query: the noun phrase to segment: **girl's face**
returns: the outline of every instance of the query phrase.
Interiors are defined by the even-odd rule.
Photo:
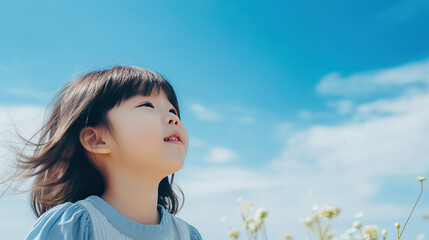
[[[166,93],[161,88],[158,96],[154,90],[150,96],[137,95],[126,100],[118,107],[111,109],[107,112],[110,121],[114,129],[115,136],[117,141],[120,146],[117,146],[113,139],[109,138],[112,145],[112,163],[115,168],[126,168],[129,173],[140,175],[145,174],[145,176],[152,174],[162,178],[178,171],[183,167],[188,148],[188,135],[185,127],[176,114],[177,112],[173,105],[168,101]],[[172,135],[179,134],[180,141],[165,141],[164,139]]]

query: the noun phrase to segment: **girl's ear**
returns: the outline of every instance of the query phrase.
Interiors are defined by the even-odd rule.
[[[111,148],[110,147],[107,143],[102,140],[104,136],[100,130],[92,127],[84,127],[80,132],[79,139],[82,145],[86,150],[90,152],[97,153],[106,154],[111,152]]]

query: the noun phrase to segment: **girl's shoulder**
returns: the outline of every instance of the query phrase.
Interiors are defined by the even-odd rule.
[[[74,203],[67,202],[54,206],[39,217],[27,235],[25,239],[91,239],[92,235],[92,225],[90,216],[87,209],[81,204],[81,200]]]
[[[202,240],[202,238],[198,230],[192,225],[188,223],[188,222],[177,216],[169,213],[167,212],[172,218],[173,221],[179,221],[186,225],[188,229],[190,236],[190,240]]]
[[[189,224],[188,225],[189,229],[190,237],[191,240],[202,240],[202,238],[200,234],[197,229],[193,226]]]

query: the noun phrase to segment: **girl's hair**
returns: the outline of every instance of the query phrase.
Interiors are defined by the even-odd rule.
[[[55,96],[49,104],[55,103],[48,120],[36,134],[41,132],[38,143],[34,143],[24,138],[18,132],[18,136],[26,142],[26,146],[30,144],[36,147],[32,156],[26,156],[22,152],[14,151],[17,161],[15,174],[7,180],[21,177],[25,179],[35,176],[31,191],[30,203],[35,215],[39,217],[52,207],[65,202],[75,202],[91,195],[101,196],[105,189],[105,182],[101,173],[91,162],[79,140],[80,131],[86,126],[99,127],[112,133],[112,127],[106,115],[107,111],[136,95],[149,96],[155,86],[157,95],[162,87],[170,102],[176,109],[180,120],[180,113],[177,99],[174,90],[168,81],[153,71],[140,67],[119,65],[110,69],[90,72],[74,79],[66,84]],[[168,176],[161,180],[158,189],[158,198],[157,203],[162,205],[168,211],[173,214],[178,213],[178,198],[173,189],[174,172],[169,180]],[[184,195],[180,187],[178,189],[183,197],[182,206],[184,202]]]

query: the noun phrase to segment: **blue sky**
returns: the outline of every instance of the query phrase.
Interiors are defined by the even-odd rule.
[[[335,224],[338,236],[349,228],[357,211],[364,211],[362,222],[388,229],[392,238],[394,221],[404,223],[419,193],[418,175],[429,175],[429,129],[427,125],[429,118],[429,34],[424,30],[429,21],[429,2],[421,0],[405,1],[271,1],[166,1],[162,3],[143,1],[41,1],[11,1],[3,3],[0,9],[0,114],[24,121],[40,115],[51,98],[70,78],[87,71],[110,67],[117,63],[142,66],[160,73],[171,82],[178,96],[183,121],[190,135],[190,147],[184,168],[177,174],[179,183],[186,195],[185,205],[180,216],[194,224],[206,239],[226,239],[227,229],[241,227],[235,200],[239,195],[271,211],[267,224],[272,239],[280,238],[282,232],[289,232],[299,239],[305,234],[304,225],[298,221],[312,208],[304,204],[311,188],[320,202],[338,204],[344,210]],[[425,191],[402,238],[413,239],[420,233],[428,234],[429,221],[422,220],[421,215],[429,212]],[[20,209],[15,220],[27,222],[27,228],[34,221],[28,209],[24,212],[17,204],[26,204],[24,196],[1,200],[0,212]],[[23,237],[22,230],[2,224],[0,232],[7,232],[17,240]],[[8,121],[3,119],[1,129],[7,129]],[[228,218],[226,222],[220,221],[221,216]],[[2,214],[0,222],[6,221]]]

